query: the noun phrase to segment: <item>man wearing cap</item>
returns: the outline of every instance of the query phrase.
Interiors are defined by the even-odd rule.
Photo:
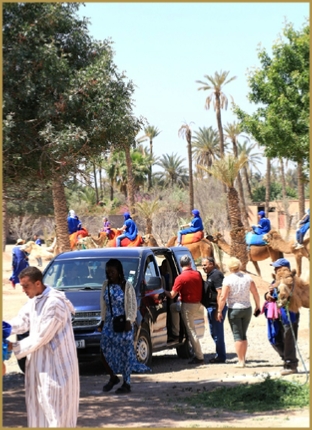
[[[132,241],[135,240],[138,234],[138,230],[136,224],[133,220],[128,212],[124,212],[124,225],[120,228],[116,229],[122,232],[122,234],[116,237],[116,247],[120,247],[122,239],[127,238]]]
[[[282,377],[293,373],[297,373],[298,360],[296,356],[296,345],[298,332],[299,318],[299,312],[297,313],[290,311],[287,313],[285,307],[281,307],[278,318],[273,321],[268,321],[268,332],[270,336],[269,341],[284,362],[284,368],[281,372]],[[288,260],[284,258],[281,258],[269,264],[274,267],[274,272],[277,273],[279,268],[284,267],[288,268],[290,271],[290,264]],[[267,302],[273,302],[277,300],[276,294],[277,292],[275,288],[275,281],[273,281],[268,292],[266,292],[264,297]],[[294,339],[293,332],[295,336]]]
[[[19,283],[19,275],[22,270],[29,266],[28,259],[28,255],[26,252],[22,247],[25,242],[23,239],[19,238],[16,243],[12,250],[12,269],[13,273],[9,279],[11,282],[13,288],[15,288],[15,284]]]
[[[196,208],[192,210],[193,218],[190,223],[189,223],[180,227],[183,229],[178,231],[177,244],[179,246],[181,246],[182,236],[183,235],[191,233],[194,233],[198,231],[203,231],[204,229],[201,217],[199,212]],[[184,227],[188,227],[189,228],[184,228]]]
[[[259,211],[258,214],[258,225],[253,225],[252,228],[254,233],[258,235],[261,235],[267,233],[271,230],[271,224],[269,219],[265,217],[265,212],[263,211]]]

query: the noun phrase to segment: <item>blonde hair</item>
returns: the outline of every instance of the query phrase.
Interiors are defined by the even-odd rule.
[[[230,258],[227,263],[227,265],[230,271],[232,271],[239,270],[241,265],[241,264],[240,260],[235,257],[230,257]]]

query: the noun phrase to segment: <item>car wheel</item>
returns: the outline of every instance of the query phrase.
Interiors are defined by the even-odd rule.
[[[145,329],[141,329],[136,345],[135,350],[137,359],[139,362],[144,364],[148,366],[151,364],[152,360],[152,349],[151,342],[149,334]]]
[[[183,341],[183,343],[176,348],[177,353],[178,357],[183,359],[188,358],[192,358],[194,355],[194,351],[190,341],[189,340],[187,336]]]
[[[16,361],[18,361],[18,365],[20,369],[23,373],[25,373],[26,357],[24,357],[18,360]]]

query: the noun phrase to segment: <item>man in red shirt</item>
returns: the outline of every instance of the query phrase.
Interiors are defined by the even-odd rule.
[[[173,298],[178,294],[180,294],[182,304],[181,307],[181,312],[184,323],[186,327],[187,334],[194,350],[195,356],[188,364],[204,364],[204,358],[199,340],[196,335],[194,320],[200,312],[202,293],[202,275],[197,271],[192,269],[192,263],[191,258],[187,255],[181,256],[180,263],[182,272],[175,280],[173,287],[171,291],[165,291],[166,297]],[[173,332],[179,332],[179,319],[173,318],[172,325],[173,323]]]

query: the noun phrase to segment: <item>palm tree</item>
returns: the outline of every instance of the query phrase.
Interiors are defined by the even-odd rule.
[[[219,157],[219,148],[220,150],[219,141],[219,136],[216,130],[215,130],[210,126],[209,128],[205,127],[199,129],[199,131],[195,131],[192,140],[193,154],[193,158],[195,158],[196,165],[200,164],[210,168],[215,159]],[[202,172],[202,169],[199,170]]]
[[[225,184],[228,189],[227,196],[229,212],[229,216],[231,228],[230,232],[231,240],[231,245],[230,254],[240,259],[244,271],[248,261],[247,249],[245,239],[245,230],[242,222],[239,201],[239,197],[237,191],[234,186],[234,183],[238,173],[243,166],[248,162],[246,154],[242,154],[237,158],[232,155],[227,155],[220,159],[215,161],[211,167],[207,168],[203,166],[198,166],[209,172],[214,177]]]
[[[206,98],[205,108],[209,110],[212,100],[213,102],[213,107],[216,112],[217,122],[220,139],[220,156],[223,157],[224,155],[224,142],[222,125],[221,116],[221,108],[227,110],[228,100],[225,94],[223,93],[222,88],[225,85],[236,79],[236,76],[227,79],[229,71],[219,71],[221,73],[215,72],[214,76],[204,75],[208,82],[200,81],[195,81],[203,85],[203,86],[197,89],[206,91],[212,90],[211,94]]]
[[[250,200],[252,200],[252,196],[250,180],[251,173],[252,169],[251,170],[252,167],[260,173],[260,171],[258,167],[258,164],[262,163],[262,157],[260,153],[252,153],[252,152],[257,145],[258,145],[257,142],[250,144],[246,139],[242,144],[238,142],[238,154],[245,153],[248,159],[248,160],[247,164],[243,166],[242,171],[247,187],[248,193]]]
[[[241,125],[235,122],[231,124],[227,123],[224,127],[225,134],[225,138],[231,140],[233,147],[233,153],[236,158],[238,158],[238,144],[237,139],[241,132]],[[242,180],[240,172],[238,172],[237,177],[238,188],[241,205],[241,210],[243,217],[245,227],[249,227],[248,218],[248,213],[244,193]]]
[[[194,192],[193,181],[192,160],[192,134],[190,126],[192,123],[189,124],[185,123],[179,128],[178,135],[183,138],[184,137],[186,138],[187,142],[188,155],[189,173],[189,194],[190,214],[194,207]]]
[[[182,186],[184,186],[188,183],[187,170],[183,165],[185,159],[180,157],[176,154],[168,155],[170,154],[163,154],[161,158],[155,164],[159,166],[163,169],[163,172],[157,172],[153,175],[161,182],[162,182],[163,186],[172,186],[175,184]]]
[[[157,214],[159,211],[160,207],[160,203],[158,198],[155,199],[150,201],[151,200],[144,200],[141,202],[136,202],[135,205],[138,215],[142,216],[145,220],[146,224],[145,234],[152,234],[152,228],[153,224],[152,221],[153,215]]]
[[[138,139],[137,140],[138,144],[144,141],[148,138],[149,139],[150,147],[150,158],[152,161],[153,157],[153,139],[159,135],[161,131],[158,130],[157,127],[152,126],[148,126],[144,128],[144,131],[145,135]],[[150,168],[150,169],[148,177],[148,189],[151,189],[152,185],[152,163],[151,161]]]

